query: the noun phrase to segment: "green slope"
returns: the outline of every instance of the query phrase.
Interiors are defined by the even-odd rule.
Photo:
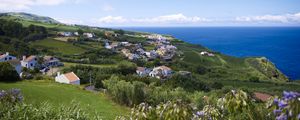
[[[23,81],[25,82],[9,83],[0,83],[0,90],[5,89],[17,88],[21,89],[22,92],[25,98],[25,102],[27,103],[36,104],[47,101],[50,105],[51,104],[55,106],[64,105],[68,105],[73,101],[80,104],[85,111],[90,113],[92,116],[96,112],[104,119],[114,119],[116,115],[117,116],[120,115],[125,115],[129,113],[129,109],[112,102],[108,97],[103,94],[98,94],[87,91],[82,90],[80,87],[76,86],[61,84],[51,82],[41,81]]]

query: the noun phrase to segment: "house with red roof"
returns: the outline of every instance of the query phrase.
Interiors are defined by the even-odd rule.
[[[60,72],[58,72],[56,78],[55,76],[55,81],[61,83],[69,84],[80,85],[80,78],[73,72],[68,73],[64,74],[60,74]]]
[[[36,56],[32,55],[28,57],[24,56],[23,57],[22,61],[21,62],[22,67],[25,67],[29,69],[33,69],[38,65],[38,61]]]
[[[10,52],[6,52],[5,54],[0,55],[0,62],[6,62],[7,61],[16,59],[16,57],[14,56],[12,56],[8,53]]]

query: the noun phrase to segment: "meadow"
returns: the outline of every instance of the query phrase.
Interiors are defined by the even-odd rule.
[[[25,103],[36,104],[43,103],[41,102],[46,102],[54,106],[66,105],[67,106],[73,102],[75,103],[79,103],[83,110],[84,110],[92,115],[94,115],[96,111],[100,117],[101,116],[104,119],[115,119],[115,116],[124,115],[129,114],[129,108],[119,105],[111,101],[105,94],[95,93],[87,91],[84,91],[81,87],[77,86],[68,85],[55,83],[48,81],[35,81],[27,81],[12,83],[0,83],[0,89],[5,90],[13,88],[19,88],[24,96]]]
[[[52,39],[53,38],[47,38],[47,39],[36,41],[32,43],[32,46],[37,47],[46,48],[52,52],[57,53],[59,53],[65,55],[71,55],[84,53],[86,50],[80,47],[76,46],[71,43],[64,42]]]

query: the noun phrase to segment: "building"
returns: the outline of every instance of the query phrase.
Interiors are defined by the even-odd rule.
[[[69,84],[80,85],[80,78],[78,77],[77,76],[74,72],[72,72],[64,74],[60,74],[60,72],[57,72],[57,76],[55,77],[55,81],[61,83]]]
[[[164,66],[158,66],[160,67],[155,67],[149,74],[149,76],[158,78],[159,79],[166,78],[172,75],[173,72],[171,68]]]
[[[57,32],[57,36],[68,37],[74,36],[73,35],[73,33],[71,32]]]
[[[60,60],[52,56],[44,56],[43,59],[43,65],[46,67],[53,67],[62,66],[63,65],[60,61]]]
[[[199,54],[203,56],[209,56],[211,57],[216,56],[212,53],[210,53],[206,51],[203,51]]]
[[[136,72],[138,75],[142,77],[143,76],[147,76],[151,71],[151,69],[143,67],[137,67]]]
[[[21,62],[19,60],[15,59],[7,61],[9,63],[13,66],[19,75],[20,75],[21,71],[22,73],[22,69]]]
[[[6,62],[7,61],[16,59],[16,57],[15,56],[11,56],[9,53],[9,52],[4,53],[6,54],[0,55],[0,62]]]
[[[38,63],[38,60],[36,56],[32,55],[28,57],[24,56],[23,57],[22,61],[21,62],[21,66],[29,69],[35,69],[33,68],[37,67]]]
[[[83,33],[83,37],[84,36],[88,38],[92,38],[95,37],[94,33]]]

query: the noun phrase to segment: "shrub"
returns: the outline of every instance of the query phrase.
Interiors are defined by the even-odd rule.
[[[5,82],[15,82],[20,80],[20,78],[14,67],[11,65],[10,64],[10,63],[5,62],[1,62],[0,65],[0,81]]]

